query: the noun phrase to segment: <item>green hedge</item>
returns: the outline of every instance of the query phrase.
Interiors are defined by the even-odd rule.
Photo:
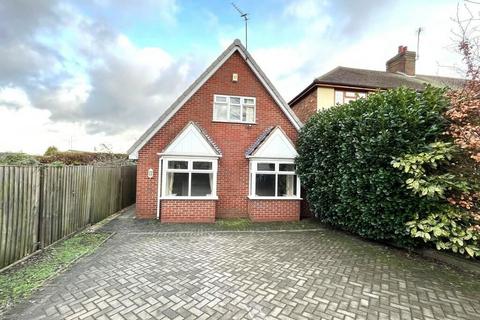
[[[429,87],[422,94],[405,88],[376,93],[345,105],[336,106],[315,115],[307,122],[299,136],[297,166],[300,178],[307,191],[307,199],[314,213],[324,222],[371,239],[389,241],[402,245],[413,245],[412,240],[404,224],[413,219],[415,214],[422,205],[422,200],[404,187],[406,175],[391,165],[392,159],[408,153],[416,153],[429,143],[436,141],[445,129],[446,122],[442,114],[449,105],[443,90]]]

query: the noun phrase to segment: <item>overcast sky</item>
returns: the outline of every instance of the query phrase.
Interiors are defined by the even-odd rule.
[[[106,144],[115,151],[124,152],[191,82],[236,38],[244,40],[243,23],[228,1],[121,0],[64,1],[44,0],[1,0],[0,5],[0,151],[21,151],[40,154],[51,144],[61,149],[93,150],[97,145]],[[455,24],[450,20],[456,13],[457,1],[319,0],[278,0],[262,1],[236,0],[237,5],[250,14],[248,49],[287,101],[317,77],[338,65],[384,70],[386,60],[396,54],[398,45],[406,45],[413,51],[416,47],[416,28],[422,27],[420,59],[417,63],[417,73],[460,76],[452,67],[461,63],[452,46],[451,31]]]

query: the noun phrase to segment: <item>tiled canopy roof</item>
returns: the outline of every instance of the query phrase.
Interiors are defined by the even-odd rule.
[[[200,131],[204,136],[215,151],[220,155],[222,155],[221,149],[218,146],[208,134],[206,131],[198,122],[193,121],[190,123],[193,123]]]
[[[276,127],[271,126],[264,130],[255,141],[245,152],[245,156],[247,157],[252,155],[257,149],[267,138],[273,130]]]

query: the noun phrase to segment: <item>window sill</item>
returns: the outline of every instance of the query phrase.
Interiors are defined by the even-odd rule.
[[[274,197],[270,196],[266,197],[254,196],[248,196],[248,199],[253,200],[304,200],[300,197]]]
[[[221,120],[212,120],[212,122],[217,123],[229,123],[234,124],[251,125],[255,125],[258,123],[254,122],[247,122],[237,121]]]
[[[218,197],[216,196],[203,197],[199,196],[186,197],[186,196],[167,196],[163,197],[160,197],[159,200],[218,200]]]

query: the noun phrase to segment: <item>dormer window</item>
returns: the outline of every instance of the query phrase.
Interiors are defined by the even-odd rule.
[[[256,113],[256,99],[252,97],[231,96],[219,95],[214,95],[213,118],[214,121],[226,122],[249,123],[255,123]]]

